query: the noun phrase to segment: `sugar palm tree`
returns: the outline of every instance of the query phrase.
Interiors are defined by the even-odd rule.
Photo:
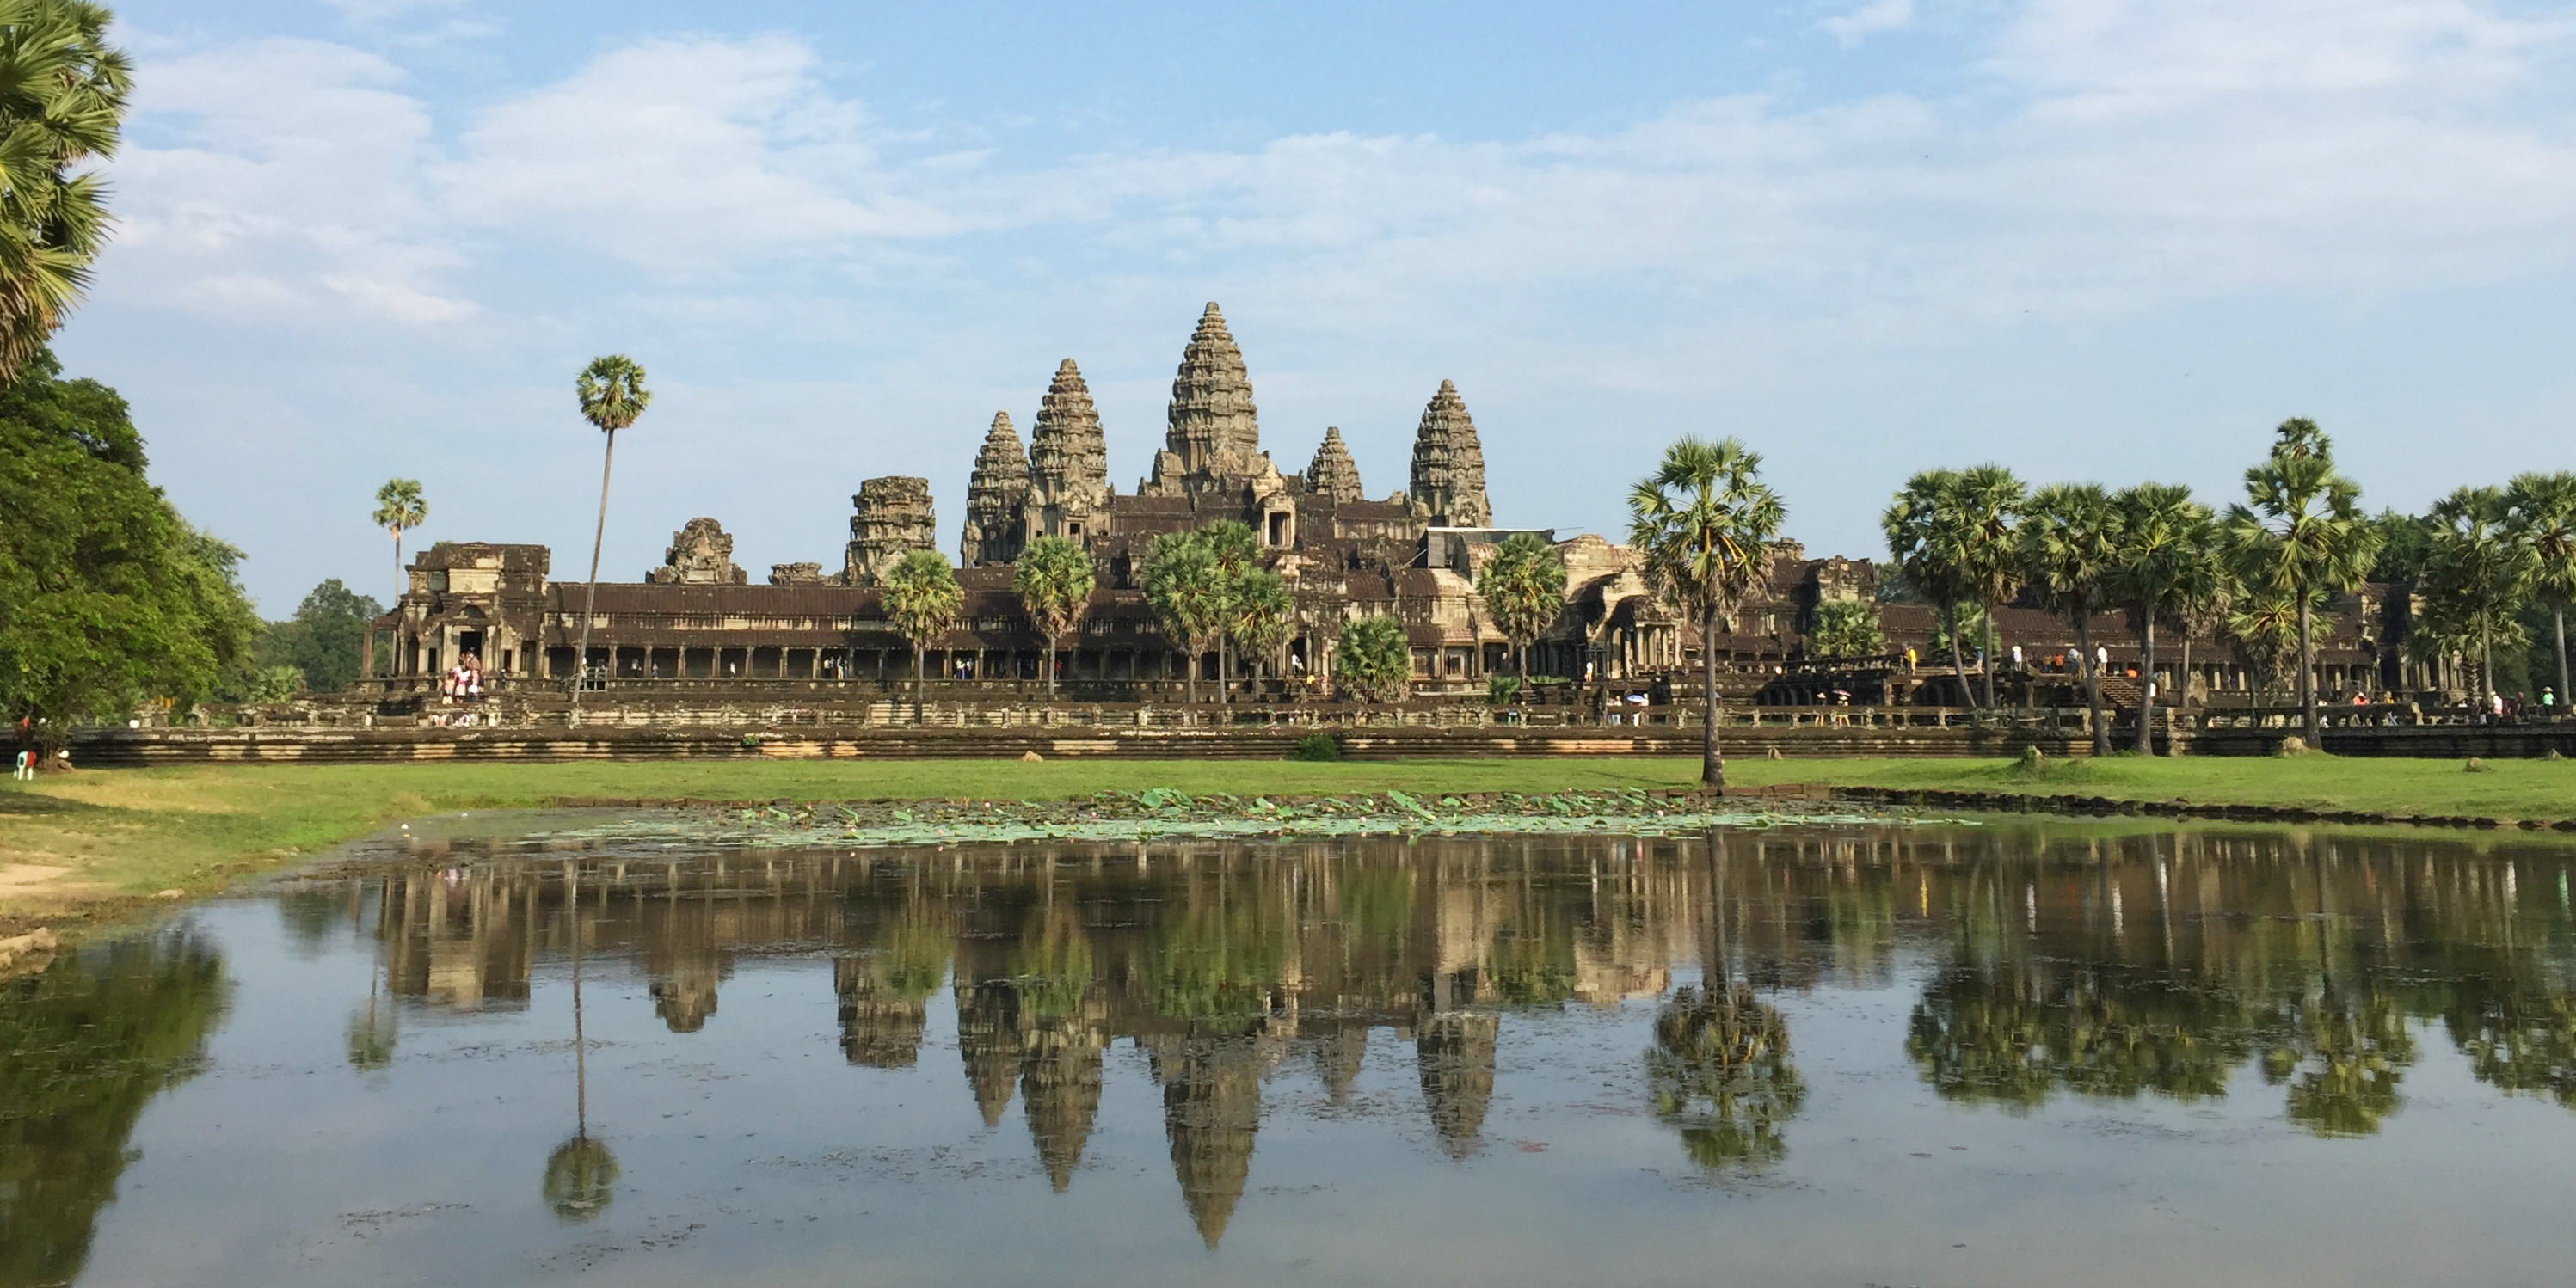
[[[105,6],[80,0],[10,0],[0,4],[0,145],[0,384],[6,384],[44,345],[82,294],[111,223],[104,203],[105,181],[95,163],[116,152],[132,82],[128,56],[105,40],[112,16]]]
[[[397,599],[407,587],[403,585],[401,551],[404,533],[424,524],[429,512],[421,484],[416,480],[398,478],[387,481],[376,494],[377,505],[371,518],[374,524],[389,531],[392,536],[398,583]]]
[[[1408,635],[1402,623],[1391,616],[1373,615],[1348,620],[1339,635],[1334,657],[1333,676],[1337,687],[1362,702],[1393,702],[1402,700],[1409,689],[1412,672]]]
[[[962,609],[963,593],[945,556],[933,549],[915,549],[902,556],[885,574],[882,591],[886,613],[913,648],[916,677],[916,724],[923,720],[926,697],[925,654],[928,645],[950,630]]]
[[[1260,549],[1259,538],[1249,525],[1235,520],[1218,520],[1201,529],[1201,536],[1227,582],[1231,599],[1235,587],[1245,575],[1259,567]],[[1220,691],[1222,700],[1230,702],[1237,633],[1232,627],[1236,616],[1230,603],[1226,627],[1217,636],[1220,655]]]
[[[1944,540],[1954,546],[1967,596],[1981,607],[1984,629],[1981,657],[1986,706],[1995,705],[1995,613],[2015,596],[2023,583],[2014,527],[2028,498],[2028,489],[2013,473],[1998,464],[1980,464],[1959,472],[1951,493]]]
[[[2557,665],[2556,713],[2564,711],[2576,694],[2570,687],[2570,663],[2565,626],[2569,604],[2576,601],[2576,474],[2562,473],[2525,473],[2514,478],[2507,491],[2508,531],[2534,556],[2534,591],[2551,607],[2553,618],[2553,650]]]
[[[581,415],[604,434],[602,488],[581,627],[574,664],[573,705],[579,705],[583,677],[588,664],[587,644],[592,624],[616,432],[632,426],[651,402],[643,367],[623,355],[609,355],[594,359],[577,377],[576,392]]]
[[[2228,605],[2220,629],[2253,671],[2261,677],[2260,692],[2267,695],[2298,656],[2300,607],[2289,596],[2275,590],[2252,588],[2238,583],[2237,592]]]
[[[1234,580],[1231,590],[1229,634],[1248,658],[1256,659],[1263,676],[1276,676],[1275,656],[1286,643],[1294,627],[1296,615],[1294,599],[1285,582],[1275,571],[1253,567]]]
[[[2176,695],[2171,699],[2178,709],[2189,704],[2193,672],[2193,641],[2200,636],[2221,634],[2228,616],[2243,589],[2228,558],[2224,536],[2214,520],[2202,526],[2195,535],[2200,544],[2199,557],[2181,565],[2181,577],[2173,586],[2170,612],[2179,640]]]
[[[2119,530],[2113,593],[2128,607],[2139,635],[2142,702],[2134,748],[2140,755],[2152,755],[2157,624],[2172,617],[2193,591],[2194,570],[2210,562],[2212,510],[2193,500],[2186,486],[2148,483],[2122,490],[2111,498]]]
[[[2437,502],[2430,512],[2433,542],[2421,577],[2429,618],[2456,625],[2456,633],[2472,644],[2479,666],[2481,688],[2490,696],[2495,690],[2494,651],[2500,638],[2518,638],[2522,632],[2514,618],[2531,593],[2540,561],[2529,546],[2513,538],[2506,528],[2509,513],[2506,492],[2492,487],[2463,487]]]
[[[1021,553],[1014,567],[1013,588],[1029,617],[1045,641],[1048,692],[1052,696],[1056,690],[1056,656],[1059,640],[1079,624],[1095,586],[1095,568],[1089,553],[1077,542],[1058,536],[1040,536],[1031,540]]]
[[[2321,600],[2354,590],[2369,573],[2381,543],[2381,529],[2360,511],[2358,486],[2335,470],[2329,438],[2311,421],[2299,417],[2279,426],[2271,456],[2245,473],[2248,502],[2230,507],[2225,524],[2246,581],[2254,590],[2288,597],[2297,611],[2299,669],[2296,688],[2306,736],[2312,748],[2322,741],[2322,719],[2316,699],[2314,612]]]
[[[2095,484],[2062,484],[2043,488],[2033,495],[2017,533],[2024,576],[2043,601],[2060,613],[2077,632],[2096,755],[2108,755],[2112,747],[2100,695],[2100,678],[2090,620],[2111,602],[2112,580],[2118,571],[2120,550],[2119,515],[2106,491]]]
[[[1668,447],[1656,472],[1632,487],[1630,544],[1638,550],[1647,582],[1668,602],[1700,623],[1704,701],[1702,777],[1707,789],[1723,789],[1724,771],[1717,721],[1719,702],[1715,670],[1718,624],[1744,598],[1769,579],[1772,547],[1786,516],[1778,495],[1760,480],[1760,456],[1735,437],[1713,442],[1686,436]]]
[[[1495,626],[1516,650],[1517,672],[1526,682],[1529,649],[1535,639],[1553,625],[1564,609],[1566,576],[1563,560],[1554,547],[1536,533],[1518,532],[1507,536],[1477,577],[1477,589]]]
[[[1140,576],[1144,598],[1169,637],[1187,652],[1185,677],[1187,702],[1196,705],[1195,681],[1199,658],[1218,640],[1226,626],[1230,586],[1217,557],[1201,532],[1168,532],[1154,538]]]
[[[1881,518],[1891,557],[1907,585],[1939,608],[1955,681],[1969,706],[1978,706],[1977,694],[1967,683],[1964,660],[1959,644],[1959,608],[1973,597],[1969,556],[1956,524],[1958,471],[1932,470],[1912,475]]]

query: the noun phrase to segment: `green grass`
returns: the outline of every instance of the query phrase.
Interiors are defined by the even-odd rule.
[[[1275,762],[1054,760],[1046,762],[737,760],[537,765],[221,766],[74,773],[0,791],[0,863],[67,869],[51,881],[0,885],[0,930],[42,918],[87,918],[165,889],[202,894],[245,872],[274,867],[402,818],[449,811],[541,806],[569,797],[667,800],[1054,799],[1166,786],[1187,792],[1274,796],[1402,790],[1418,794],[1688,786],[1697,778],[1695,760],[1601,757],[1419,762]],[[2001,760],[1735,760],[1729,765],[1732,782],[1749,788],[1784,783],[1990,791],[2547,820],[2576,817],[2576,762],[2504,761],[2473,775],[2456,762],[2307,757],[2284,759],[2129,759],[2060,763],[2037,775]]]

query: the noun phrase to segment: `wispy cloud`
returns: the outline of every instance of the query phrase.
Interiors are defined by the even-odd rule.
[[[1817,26],[1847,47],[1858,44],[1875,34],[1902,29],[1911,25],[1915,17],[1913,0],[1872,0],[1858,9],[1822,20]]]

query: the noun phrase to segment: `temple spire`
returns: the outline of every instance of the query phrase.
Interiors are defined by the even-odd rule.
[[[996,413],[970,476],[960,556],[966,566],[1009,562],[1016,558],[1023,542],[1022,511],[1030,486],[1028,462],[1007,412]]]
[[[1365,498],[1358,470],[1337,427],[1328,427],[1307,473],[1308,491],[1313,494],[1327,496],[1338,502],[1357,502]]]
[[[1483,528],[1492,526],[1492,514],[1485,488],[1484,460],[1474,424],[1452,381],[1444,379],[1421,417],[1411,462],[1409,497],[1427,516],[1431,526]]]
[[[1096,529],[1095,513],[1106,509],[1111,492],[1108,484],[1104,433],[1093,401],[1075,360],[1063,359],[1045,394],[1033,426],[1029,451],[1029,487],[1024,531],[1027,536],[1048,535],[1082,539]]]
[[[1225,478],[1251,475],[1261,470],[1256,409],[1245,363],[1216,302],[1209,302],[1186,348],[1173,385],[1165,450],[1157,454],[1153,475],[1143,489],[1150,494],[1172,496],[1201,491]]]

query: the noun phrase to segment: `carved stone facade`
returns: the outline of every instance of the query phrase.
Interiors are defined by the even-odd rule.
[[[1226,479],[1258,474],[1270,466],[1260,450],[1256,408],[1245,362],[1216,303],[1210,302],[1184,351],[1169,404],[1166,448],[1156,455],[1151,476],[1140,485],[1140,494],[1152,497],[1183,497],[1221,486]]]
[[[852,586],[874,586],[903,555],[917,549],[937,548],[935,512],[927,479],[908,475],[866,479],[853,499],[853,513],[842,581]]]
[[[662,566],[648,571],[645,578],[648,584],[703,585],[739,585],[747,583],[746,572],[732,562],[733,540],[712,517],[691,518],[673,537]]]
[[[1486,492],[1482,449],[1472,420],[1453,382],[1445,378],[1422,414],[1412,454],[1409,497],[1425,513],[1430,527],[1482,528],[1492,526],[1492,511]]]
[[[1016,560],[1024,543],[1024,511],[1029,491],[1029,464],[1007,412],[997,412],[970,475],[960,559],[967,566],[1006,563]]]
[[[1328,427],[1306,474],[1307,490],[1338,502],[1365,500],[1361,477],[1337,427]]]
[[[1028,537],[1053,536],[1081,540],[1091,532],[1115,493],[1108,480],[1105,438],[1096,408],[1075,360],[1066,358],[1060,364],[1042,400],[1032,429],[1023,530]]]

